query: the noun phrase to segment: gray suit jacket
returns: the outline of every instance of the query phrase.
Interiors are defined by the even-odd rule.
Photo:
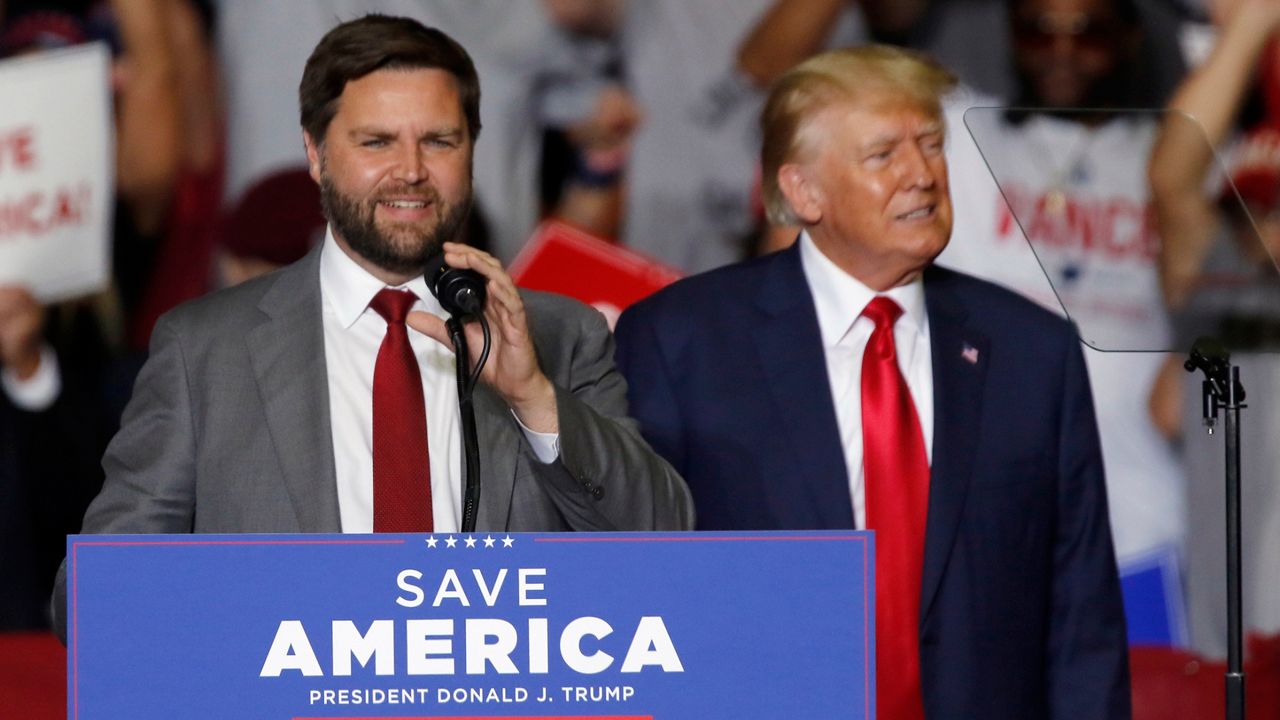
[[[106,483],[85,514],[83,534],[181,533],[337,533],[340,527],[322,323],[318,248],[302,260],[273,274],[181,306],[161,319],[154,330],[149,357],[138,378],[119,431],[103,458]],[[570,298],[525,291],[523,296],[542,369],[556,386],[560,428],[560,459],[548,465],[538,462],[505,402],[485,384],[477,385],[474,400],[481,459],[481,496],[476,529],[488,531],[633,530],[691,530],[694,516],[688,489],[669,464],[650,449],[627,414],[626,384],[614,365],[612,337],[601,315]],[[65,635],[65,568],[59,572],[53,600],[56,628]]]

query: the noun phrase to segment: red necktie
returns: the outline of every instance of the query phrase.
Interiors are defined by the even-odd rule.
[[[875,297],[862,314],[876,323],[864,353],[861,378],[863,451],[867,528],[876,531],[876,660],[878,717],[899,720],[922,720],[924,716],[920,675],[918,628],[929,480],[929,467],[921,427],[910,393],[897,363],[893,326],[903,310],[888,297]]]
[[[405,319],[417,296],[411,292],[382,289],[369,305],[387,321],[387,331],[378,353],[374,372],[372,441],[373,447],[374,532],[431,532],[433,525],[425,404],[420,369],[409,341]]]

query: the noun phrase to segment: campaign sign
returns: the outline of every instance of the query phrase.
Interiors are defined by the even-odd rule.
[[[21,284],[46,303],[102,289],[108,281],[114,157],[109,78],[110,53],[103,43],[0,61],[0,284]]]
[[[541,224],[510,267],[511,276],[518,285],[525,288],[563,294],[593,306],[604,314],[612,328],[618,316],[630,305],[680,278],[681,273],[639,253],[558,221],[549,221]]]
[[[789,533],[578,533],[574,534],[73,536],[68,540],[68,713],[71,720],[401,718],[749,719],[874,717],[873,543],[867,532],[803,532]]]

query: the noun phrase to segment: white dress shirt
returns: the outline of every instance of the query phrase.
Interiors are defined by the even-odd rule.
[[[860,315],[877,293],[839,268],[818,249],[805,231],[799,238],[802,267],[815,305],[838,427],[845,458],[854,513],[855,528],[866,528],[861,411],[861,374],[863,354],[875,323]],[[931,463],[933,430],[933,389],[929,326],[925,307],[923,282],[919,279],[881,294],[895,301],[904,311],[893,328],[898,365],[908,385],[922,429],[926,451]]]
[[[386,330],[386,321],[369,305],[375,295],[387,286],[363,269],[338,246],[330,228],[326,233],[320,261],[320,282],[325,353],[341,527],[345,533],[369,533],[373,532],[372,404],[374,367]],[[426,412],[434,530],[442,533],[457,532],[461,523],[463,456],[454,353],[439,342],[410,328],[408,335],[421,372]],[[411,309],[449,318],[420,276],[397,288],[410,290],[419,298]],[[520,424],[538,459],[548,463],[558,457],[558,435],[532,432]]]

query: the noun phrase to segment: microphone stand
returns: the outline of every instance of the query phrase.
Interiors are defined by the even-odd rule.
[[[446,322],[446,328],[455,351],[459,408],[464,451],[464,483],[462,517],[460,529],[463,533],[474,532],[477,518],[480,489],[480,456],[472,397],[474,388],[490,352],[491,338],[489,326],[483,314],[486,298],[485,279],[474,270],[451,268],[445,263],[443,253],[437,253],[428,261],[424,270],[424,277],[430,290],[450,317]],[[473,369],[463,326],[464,322],[473,318],[479,322],[483,333],[483,346],[479,359]]]
[[[480,491],[480,458],[472,395],[474,384],[471,371],[471,362],[462,322],[455,316],[451,316],[445,323],[456,354],[456,373],[464,454],[464,480],[463,511],[460,532],[469,533],[474,531]]]
[[[1225,456],[1228,647],[1228,661],[1225,683],[1227,720],[1245,720],[1245,677],[1242,664],[1242,618],[1241,489],[1240,412],[1244,407],[1245,392],[1239,378],[1239,367],[1231,365],[1229,351],[1215,338],[1202,337],[1196,340],[1184,367],[1189,373],[1199,369],[1206,375],[1202,385],[1203,418],[1208,431],[1212,435],[1220,410],[1225,416]]]

